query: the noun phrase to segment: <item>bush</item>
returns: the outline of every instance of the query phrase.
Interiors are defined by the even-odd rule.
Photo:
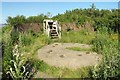
[[[3,75],[2,73],[3,79],[10,78],[20,78],[24,77],[25,79],[25,75],[27,77],[29,73],[24,73],[24,69],[25,71],[24,67],[23,69],[24,63],[21,62],[25,60],[20,56],[21,54],[19,56],[17,53],[20,51],[16,50],[13,52],[13,49],[16,49],[13,47],[17,44],[18,44],[22,43],[19,47],[30,44],[31,42],[30,40],[33,38],[29,35],[30,36],[27,36],[28,34],[25,35],[25,34],[21,34],[20,35],[14,32],[14,31],[10,33],[11,30],[9,29],[11,29],[10,26],[7,26],[3,28],[3,32],[2,43],[2,49],[3,59],[3,63],[2,63],[4,68],[3,69]],[[22,39],[20,38],[21,36],[22,38]],[[23,35],[24,35],[24,39],[23,36]],[[16,54],[17,54],[17,55],[13,55]],[[27,66],[26,69],[28,68]],[[9,74],[6,73],[8,72]],[[16,42],[17,39],[17,43]],[[24,42],[21,42],[22,41]]]
[[[3,66],[3,72],[2,77],[5,78],[7,77],[7,73],[6,75],[7,70],[9,70],[9,65],[11,65],[10,60],[12,60],[13,59],[12,54],[12,46],[10,38],[9,39],[7,42],[3,41],[2,44],[2,48],[3,60],[3,64],[2,62]]]
[[[32,35],[27,33],[23,34],[21,33],[19,36],[19,40],[22,45],[24,46],[32,44],[34,41],[34,39]]]
[[[102,54],[102,58],[100,64],[96,65],[93,70],[93,74],[92,77],[97,78],[99,78],[103,80],[108,80],[108,78],[115,77],[117,79],[119,76],[120,78],[120,56],[118,50],[118,42],[119,41],[110,39],[108,34],[103,34],[99,33],[101,34],[97,34],[96,38],[92,41],[93,47],[95,48],[93,48],[97,53],[101,53]]]
[[[19,37],[19,32],[17,31],[12,30],[10,34],[11,38],[12,44],[18,43]]]
[[[110,77],[116,77],[116,78],[120,77],[120,64],[119,66],[120,62],[120,56],[118,52],[118,47],[115,47],[117,46],[113,44],[115,43],[110,43],[109,45],[105,45],[101,48],[103,48],[101,51],[103,55],[102,58],[102,62],[98,65],[94,67],[93,73],[94,73],[93,77],[96,78],[106,79]]]
[[[100,36],[101,37],[96,36],[91,42],[93,46],[93,51],[97,52],[98,53],[102,53],[103,47],[105,45],[109,45],[111,42],[107,40],[107,38]]]

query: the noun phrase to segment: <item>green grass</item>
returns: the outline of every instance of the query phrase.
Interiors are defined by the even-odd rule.
[[[39,69],[37,70],[45,73],[54,77],[58,78],[62,77],[60,78],[82,78],[89,77],[91,75],[90,72],[90,71],[93,67],[92,66],[84,67],[74,70],[66,68],[62,68],[51,66],[46,63],[42,61],[39,60],[34,62],[37,62],[35,64],[38,66],[35,68]],[[38,64],[39,61],[39,66]]]
[[[42,62],[39,60],[35,61],[33,62],[35,62],[34,65],[37,70],[45,73],[52,76],[56,77],[71,78],[78,78],[89,77],[90,73],[89,75],[89,71],[91,67],[84,67],[76,70],[72,70],[67,68],[62,68],[51,66],[44,62]],[[34,39],[32,44],[22,47],[22,50],[28,53],[30,53],[30,55],[26,54],[25,56],[29,58],[33,58],[35,59],[34,57],[37,52],[37,50],[41,48],[42,46],[53,43],[55,41],[50,40],[52,39],[47,38],[47,36],[43,34],[39,34],[39,36],[35,38]],[[83,34],[82,30],[80,33],[80,31],[76,32],[70,31],[71,32],[66,33],[68,32],[64,32],[62,36],[63,36],[61,40],[58,41],[61,42],[76,42],[81,43],[82,40],[83,42],[83,37],[85,38],[88,37],[86,38],[90,40],[93,39],[89,36],[92,35],[94,38],[94,35],[92,34],[88,34],[84,33],[84,35],[81,34]],[[80,51],[80,50],[89,51],[91,50],[89,49],[82,49],[82,48],[80,49],[76,47],[72,48],[70,49],[72,49]],[[84,40],[85,42],[82,43],[88,43],[87,39],[86,41]],[[72,37],[73,36],[75,37],[74,38],[74,39],[70,37]],[[76,37],[78,39],[75,39]],[[66,35],[67,33],[67,37]],[[75,36],[74,35],[77,35]]]
[[[103,49],[104,45],[105,46],[108,47],[107,49],[106,47],[107,53],[106,51],[107,54],[105,55],[109,54],[108,51],[109,52],[109,47],[108,46],[110,45],[109,42],[106,43],[106,39],[108,40],[109,38],[109,36],[103,34],[99,34],[95,35],[95,33],[86,33],[83,31],[73,32],[75,31],[71,31],[67,32],[63,32],[62,39],[57,42],[66,42],[70,43],[68,42],[77,43],[75,42],[80,43],[93,44],[93,46],[95,50],[93,51],[99,52],[100,50],[100,53],[102,48],[103,50],[106,48]],[[36,63],[33,64],[36,65],[36,69],[39,71],[43,72],[54,77],[70,78],[78,78],[91,77],[91,73],[93,74],[91,70],[92,69],[94,68],[92,67],[84,67],[76,70],[72,70],[67,68],[62,68],[51,66],[44,62],[38,62],[41,60],[35,61]],[[47,36],[43,35],[39,35],[39,37],[35,38],[34,43],[32,43],[31,45],[25,46],[27,47],[24,49],[28,49],[27,52],[30,52],[34,55],[30,55],[33,57],[37,52],[36,51],[42,47],[42,46],[53,43],[54,42],[50,40],[52,39],[47,38]],[[88,48],[72,47],[68,47],[65,49],[80,51],[91,51],[93,50],[92,48]],[[112,43],[116,44],[117,43],[111,42]],[[115,51],[111,49],[113,52]],[[94,37],[96,36],[99,38]],[[102,67],[101,69],[103,69]],[[92,42],[93,40],[93,43]]]
[[[86,48],[74,47],[67,47],[66,49],[78,51],[92,51],[92,48]]]
[[[76,43],[83,43],[87,44],[91,43],[89,42],[93,40],[92,39],[95,37],[95,33],[93,32],[90,33],[85,31],[86,30],[83,30],[79,31],[71,31],[67,32],[63,31],[62,34],[61,40],[59,40],[59,42],[66,43],[71,43],[69,42]]]
[[[34,38],[33,37],[32,35],[31,38],[33,38],[32,41],[33,42],[29,45],[23,46],[25,45],[21,45],[21,51],[26,53],[30,53],[31,57],[35,55],[37,52],[37,50],[48,44],[52,43],[52,40],[42,33],[37,35],[39,36]]]
[[[76,70],[72,70],[67,68],[62,68],[51,66],[46,63],[39,60],[31,60],[35,68],[39,71],[41,71],[45,73],[55,77],[72,78],[78,78],[91,77],[91,69],[93,69],[92,73],[93,72],[97,72],[96,73],[92,75],[95,75],[95,78],[100,76],[101,77],[107,77],[112,75],[115,76],[120,74],[119,70],[118,70],[119,68],[113,66],[119,66],[120,63],[118,51],[118,42],[117,39],[119,38],[114,35],[111,36],[99,33],[97,33],[93,32],[89,33],[85,30],[80,30],[82,31],[76,31],[62,32],[62,38],[57,42],[66,43],[79,43],[92,44],[93,46],[93,48],[88,48],[72,47],[68,47],[65,49],[80,51],[92,51],[94,47],[94,51],[96,51],[98,53],[102,53],[103,57],[103,63],[98,66],[97,70],[90,66],[81,68]],[[35,57],[38,50],[39,49],[45,45],[47,45],[52,43],[55,41],[53,41],[45,35],[42,33],[38,33],[37,36],[33,36],[29,35],[28,39],[29,43],[28,45],[26,40],[25,43],[26,45],[21,44],[23,45],[20,46],[20,51],[23,53],[25,53],[24,56],[27,58],[31,58],[35,59],[37,57]],[[10,26],[7,26],[3,28],[2,38],[5,44],[9,40],[10,32]],[[30,53],[29,55],[27,54],[26,53]],[[8,65],[7,63],[6,66]],[[8,59],[7,57],[6,59]],[[111,68],[108,68],[109,67]],[[109,72],[110,71],[112,72]],[[102,76],[103,75],[105,76]]]

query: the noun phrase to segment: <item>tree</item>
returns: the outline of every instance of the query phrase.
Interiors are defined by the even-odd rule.
[[[11,17],[9,16],[7,20],[7,23],[13,26],[19,25],[26,22],[26,20],[25,16],[21,15],[20,17],[19,15],[15,17]]]
[[[95,3],[92,3],[91,8],[93,10],[97,9],[95,8],[97,7],[93,4]]]
[[[47,16],[48,18],[52,18],[52,14],[49,12],[47,12]]]

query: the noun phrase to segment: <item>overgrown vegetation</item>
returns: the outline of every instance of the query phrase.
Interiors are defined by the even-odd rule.
[[[18,34],[16,39],[16,35],[15,32],[11,32],[12,30],[11,31],[11,26],[8,25],[2,28],[2,32],[3,36],[2,37],[2,45],[3,53],[2,51],[3,57],[3,72],[2,76],[3,74],[3,79],[8,78],[16,79],[17,78],[25,79],[26,78],[31,78],[36,70],[37,70],[36,68],[35,71],[31,71],[29,70],[35,70],[33,69],[34,64],[32,60],[34,54],[36,53],[37,49],[38,49],[44,45],[49,44],[50,42],[49,38],[46,37],[48,36],[41,34],[43,33],[39,33],[35,35],[32,34],[34,33],[29,32],[29,31],[25,33],[21,33],[17,32]],[[16,50],[15,45],[19,45],[19,49]],[[28,57],[28,53],[30,53],[29,55]],[[27,58],[22,58],[25,57]]]
[[[13,26],[15,26],[19,25],[23,23],[42,23],[45,18],[49,18],[45,15],[43,14],[41,14],[37,16],[31,16],[27,18],[25,16],[21,15],[19,15],[15,17],[11,17],[9,16],[7,20],[7,23]]]
[[[72,22],[73,24],[73,22],[77,24],[77,25],[81,25],[85,23],[86,22],[88,22],[92,24],[95,30],[98,30],[98,28],[102,28],[103,26],[107,26],[106,27],[111,29],[115,31],[116,33],[119,26],[117,25],[120,25],[119,22],[120,19],[119,18],[120,14],[118,13],[119,11],[119,9],[113,9],[109,10],[105,9],[100,9],[102,10],[95,8],[97,7],[93,4],[92,3],[91,8],[80,9],[66,10],[67,11],[63,14],[59,14],[53,17],[53,19],[56,19],[60,21],[61,22],[70,22],[68,23]]]
[[[99,54],[102,54],[102,58],[99,64],[94,66],[95,67],[87,67],[76,70],[72,70],[65,68],[64,69],[55,67],[54,66],[50,66],[44,62],[43,61],[39,61],[34,57],[37,52],[38,49],[45,45],[53,43],[55,41],[53,41],[41,32],[42,33],[37,33],[33,35],[33,33],[28,31],[29,32],[24,33],[14,32],[16,31],[11,32],[12,30],[12,26],[15,26],[24,23],[31,23],[42,22],[44,18],[48,18],[47,16],[42,14],[37,16],[33,16],[26,18],[24,16],[8,17],[8,25],[2,28],[2,42],[1,40],[2,45],[3,63],[3,78],[11,77],[12,78],[25,78],[27,77],[23,75],[24,68],[23,71],[21,69],[23,65],[23,64],[18,67],[20,68],[16,68],[15,65],[17,65],[20,63],[19,59],[17,64],[15,57],[16,58],[18,57],[13,56],[13,51],[15,48],[13,47],[17,44],[19,44],[19,50],[23,55],[26,59],[30,60],[31,65],[32,69],[34,66],[35,70],[38,70],[44,72],[51,75],[55,77],[75,78],[79,78],[90,77],[95,78],[106,79],[114,77],[118,79],[120,76],[120,60],[118,40],[117,31],[119,23],[117,22],[119,21],[118,14],[119,9],[106,10],[102,9],[103,10],[96,9],[94,5],[91,6],[93,7],[86,9],[75,9],[71,11],[66,11],[65,14],[57,14],[59,15],[53,17],[53,19],[57,19],[61,22],[74,22],[78,25],[84,24],[85,22],[89,22],[93,24],[94,29],[98,29],[96,30],[98,31],[89,33],[86,29],[84,29],[80,31],[72,31],[74,30],[67,31],[63,31],[61,40],[58,40],[58,42],[67,43],[79,43],[92,44],[93,46],[93,50]],[[83,49],[75,47],[71,48],[69,48],[69,49],[81,51],[82,50],[87,51],[91,51],[91,49]],[[9,61],[14,60],[15,63],[16,61],[16,64],[14,64]],[[6,74],[9,70],[11,75],[11,76]],[[27,60],[25,60],[20,57],[23,60],[26,62]],[[13,74],[17,74],[14,77]],[[18,74],[17,72],[18,69]]]
[[[95,78],[106,79],[111,79],[113,78],[118,79],[120,76],[120,64],[119,66],[120,62],[120,57],[118,48],[119,48],[118,42],[118,38],[114,39],[116,38],[112,38],[111,39],[110,34],[106,33],[100,33],[98,32],[95,39],[94,38],[92,45],[93,43],[95,51],[101,54],[102,54],[102,60],[100,64],[95,66],[93,70],[93,75],[91,75]]]
[[[11,60],[10,61],[11,66],[10,64],[9,67],[9,71],[8,69],[7,74],[8,74],[10,75],[9,79],[10,77],[14,80],[18,78],[23,79],[29,78],[34,74],[33,70],[31,73],[31,71],[27,69],[26,65],[32,66],[28,64],[26,64],[26,59],[27,58],[23,57],[23,54],[19,52],[18,47],[18,45],[15,45],[14,49],[12,51],[12,55],[13,59]]]

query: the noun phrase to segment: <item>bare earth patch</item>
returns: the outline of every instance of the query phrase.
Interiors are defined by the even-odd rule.
[[[48,45],[47,45],[38,50],[37,58],[44,61],[45,62],[50,65],[53,66],[64,68],[76,69],[79,68],[83,67],[97,64],[99,60],[100,56],[99,54],[98,56],[98,54],[94,52],[84,51],[75,51],[66,49],[66,47],[76,47],[85,48],[89,48],[92,46],[90,45],[85,44],[73,43],[56,43]]]

